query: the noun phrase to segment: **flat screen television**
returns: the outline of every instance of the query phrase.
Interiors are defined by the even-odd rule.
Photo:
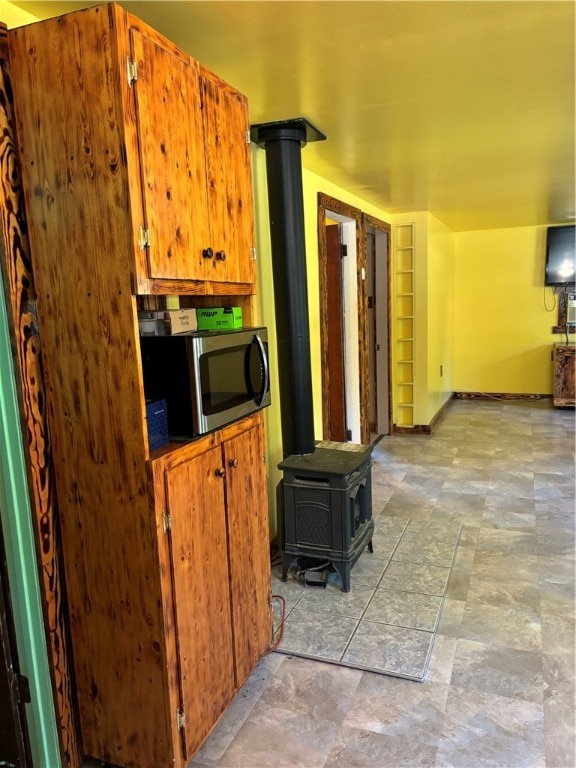
[[[546,261],[545,272],[545,286],[559,286],[574,285],[576,281],[575,229],[575,225],[565,225],[567,226],[548,227],[547,232]]]

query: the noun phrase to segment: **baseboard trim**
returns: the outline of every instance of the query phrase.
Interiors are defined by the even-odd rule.
[[[452,396],[456,399],[464,399],[469,400],[473,399],[486,400],[545,400],[552,399],[552,394],[520,393],[504,393],[468,392],[454,392]]]
[[[411,427],[404,427],[393,424],[392,431],[393,434],[411,434],[415,435],[422,434],[432,434],[433,431],[446,412],[455,396],[455,393],[451,393],[448,398],[432,419],[429,425],[415,425]]]
[[[406,427],[395,425],[392,426],[392,434],[415,435],[428,434],[432,434],[435,428],[442,418],[453,400],[498,400],[503,401],[526,400],[532,401],[543,400],[552,400],[553,394],[531,393],[507,393],[501,392],[497,393],[457,391],[452,393],[432,419],[429,425],[415,425],[411,427]]]
[[[409,427],[405,427],[396,425],[392,425],[392,434],[404,434],[408,435],[427,434],[431,434],[432,430],[430,425],[416,425]]]

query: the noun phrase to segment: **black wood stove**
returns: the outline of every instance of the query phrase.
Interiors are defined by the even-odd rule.
[[[314,558],[330,563],[340,576],[343,591],[348,593],[350,586],[350,570],[367,545],[372,553],[372,536],[374,528],[371,506],[371,446],[363,446],[361,451],[346,450],[342,449],[317,447],[311,455],[292,455],[278,465],[284,471],[283,488],[283,505],[280,517],[280,529],[282,541],[282,580],[286,581],[289,567],[298,556]]]
[[[372,552],[372,535],[374,528],[371,509],[371,446],[356,446],[354,451],[349,444],[316,443],[314,436],[306,268],[305,235],[301,161],[301,149],[307,142],[323,140],[327,137],[303,117],[290,120],[256,125],[251,127],[251,139],[266,150],[267,178],[274,289],[284,460],[277,466],[284,471],[279,513],[279,541],[283,554],[282,578],[286,580],[288,567],[299,555],[329,561],[340,575],[343,591],[350,589],[350,569],[367,546]]]

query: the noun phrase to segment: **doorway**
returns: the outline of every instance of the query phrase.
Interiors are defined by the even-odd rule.
[[[318,199],[319,277],[323,436],[325,440],[369,444],[377,435],[389,434],[391,413],[389,375],[390,364],[389,323],[389,225],[320,192]]]
[[[372,440],[379,436],[391,434],[390,339],[389,327],[390,323],[390,225],[363,214],[363,221],[367,266],[367,307],[368,339],[369,403],[369,427]]]
[[[341,226],[337,222],[329,218],[329,213],[325,221],[326,243],[326,253],[327,305],[326,309],[327,321],[325,331],[326,335],[327,353],[330,366],[330,385],[327,393],[328,403],[330,439],[340,442],[347,442],[345,366],[344,303],[343,299],[344,289],[342,269],[342,252],[343,248]]]
[[[359,354],[357,261],[361,219],[361,211],[319,192],[318,200],[319,288],[321,353],[323,436],[325,440],[363,442],[362,433],[359,379],[360,375]]]
[[[24,704],[30,701],[29,692],[25,690],[26,678],[20,675],[17,655],[16,638],[8,580],[8,575],[2,527],[0,522],[0,765],[13,766],[17,768],[23,768],[31,764],[31,760]]]

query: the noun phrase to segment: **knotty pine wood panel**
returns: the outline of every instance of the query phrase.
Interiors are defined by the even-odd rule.
[[[268,511],[266,501],[266,476],[263,429],[260,425],[241,434],[223,444],[226,476],[227,518],[234,645],[236,684],[238,688],[242,685],[262,655],[270,648],[272,641],[270,562],[268,524]]]
[[[149,262],[151,278],[198,279],[211,279],[213,259],[203,258],[202,251],[210,246],[202,120],[197,67],[194,61],[186,62],[133,30],[132,35],[134,55],[138,68],[138,79],[134,86],[138,107],[138,125],[147,226],[150,232]]]
[[[211,447],[219,446],[225,441],[230,440],[248,430],[254,427],[263,425],[263,415],[261,410],[253,414],[197,439],[193,439],[188,442],[171,443],[152,452],[150,460],[154,470],[154,478],[160,472],[169,470],[205,452]]]
[[[247,100],[216,76],[201,68],[201,94],[204,128],[210,219],[212,240],[215,256],[212,265],[211,280],[215,282],[244,283],[254,284],[256,275],[255,262],[252,258],[251,249],[255,244],[254,231],[250,149],[246,139],[249,128]],[[216,253],[224,251],[225,261],[219,260]]]
[[[61,521],[84,752],[119,765],[163,765],[172,756],[166,671],[162,651],[164,632],[159,602],[160,586],[155,523],[148,504],[145,464],[145,448],[135,300],[130,294],[128,255],[133,241],[126,210],[126,180],[122,164],[124,149],[116,127],[122,118],[116,80],[111,74],[110,30],[107,13],[82,13],[10,31],[9,40],[13,65],[16,112],[38,298],[38,310],[46,374],[48,410]],[[77,77],[77,57],[81,59],[91,78]]]
[[[252,283],[238,283],[197,281],[183,280],[179,281],[175,280],[155,280],[148,281],[148,295],[174,295],[207,296],[213,302],[213,297],[218,295],[225,296],[237,295],[248,296],[256,292],[256,286]]]
[[[185,758],[190,758],[202,743],[235,693],[225,510],[224,479],[216,473],[223,471],[221,446],[217,446],[166,472],[168,509],[172,519],[171,534],[177,629],[183,707],[186,719],[185,734]]]
[[[177,713],[183,707],[180,686],[180,672],[176,631],[176,608],[173,584],[172,551],[172,544],[163,513],[168,511],[168,501],[166,493],[165,472],[166,462],[151,460],[147,462],[150,507],[155,510],[159,565],[161,580],[161,598],[164,632],[164,645],[162,651],[165,656],[165,662],[168,680],[168,694],[170,702],[169,708],[171,721],[172,742],[174,746],[174,768],[184,768],[185,763],[184,752],[184,735],[178,724]]]
[[[62,759],[66,768],[81,768],[82,756],[77,719],[69,635],[66,592],[63,568],[61,535],[52,464],[50,437],[47,421],[42,355],[36,313],[36,292],[33,266],[30,255],[18,157],[16,153],[12,87],[5,25],[0,23],[0,216],[4,246],[1,267],[7,299],[23,425],[24,447],[33,517],[32,522],[40,566],[40,593],[47,637],[48,661],[54,694],[54,700]]]

